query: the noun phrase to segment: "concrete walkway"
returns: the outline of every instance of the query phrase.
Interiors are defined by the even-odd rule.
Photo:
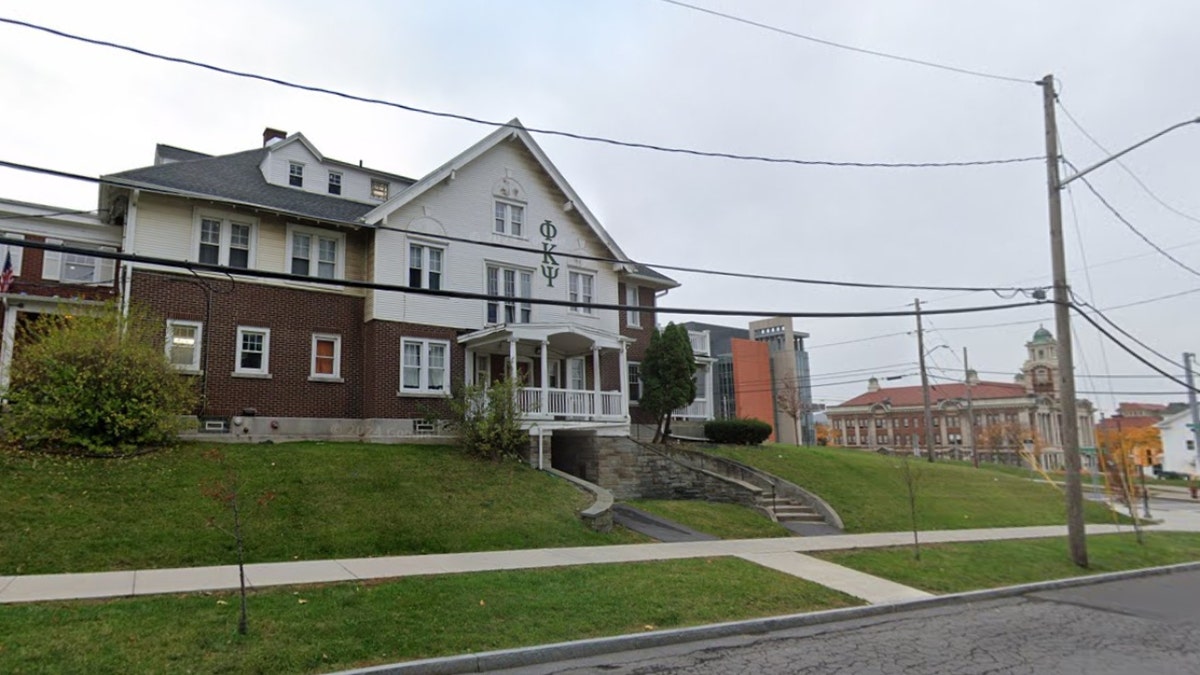
[[[250,564],[246,566],[247,584],[255,588],[303,584],[384,579],[427,575],[728,556],[735,556],[837,589],[875,604],[925,596],[925,593],[797,553],[909,545],[913,536],[908,532],[807,537],[705,541],[427,555]],[[0,603],[115,597],[236,589],[240,584],[236,565],[172,569],[0,577]],[[1065,526],[1029,527],[933,531],[920,533],[922,544],[1056,537],[1066,536]],[[1180,512],[1154,529],[1200,531],[1200,513]],[[1088,525],[1088,534],[1117,533],[1115,525]]]

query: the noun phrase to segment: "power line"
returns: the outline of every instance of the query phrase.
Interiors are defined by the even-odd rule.
[[[807,35],[733,15],[675,0],[661,0],[667,3],[788,36],[831,47],[867,55],[978,77],[1024,84],[1036,84],[1035,80],[1000,75],[943,64],[849,45]]]
[[[495,128],[518,128],[511,123],[485,119],[463,114],[429,109],[383,99],[373,98],[321,87],[293,82],[275,77],[227,68],[186,58],[171,56],[109,41],[86,37],[22,20],[0,17],[0,23],[5,23],[92,45],[119,50],[154,59],[189,66],[236,77],[260,81],[288,88],[337,97],[358,102],[389,107],[419,114],[462,121]],[[862,168],[939,168],[996,165],[1041,161],[1045,157],[1035,156],[984,160],[929,162],[872,162],[816,160],[744,154],[720,151],[709,151],[639,142],[627,141],[592,135],[545,128],[522,127],[530,133],[646,150],[711,158],[793,165]]]
[[[1085,177],[1078,178],[1098,200],[1122,223],[1149,246],[1176,265],[1196,276],[1200,276],[1200,271],[1184,263],[1173,256],[1143,233],[1110,204]],[[1072,168],[1076,168],[1068,162]]]
[[[1187,369],[1183,364],[1168,357],[1145,343],[1114,322],[1102,312],[1088,303],[1076,300],[1076,304],[1086,307],[1123,335],[1164,361],[1182,370]]]
[[[807,346],[805,350],[811,350],[859,343],[906,335],[908,335],[910,331],[900,331],[896,332],[854,339],[843,341]]]
[[[25,215],[14,215],[0,216],[0,220],[11,220],[30,219],[47,218],[71,215],[84,215],[97,214],[102,211],[107,211],[107,209],[93,209],[89,210],[64,210],[44,213]]]
[[[1040,287],[1021,288],[1017,287],[948,286],[895,284],[792,277],[720,270],[657,263],[641,262],[618,258],[554,250],[550,255],[586,261],[623,264],[638,264],[658,270],[809,285],[872,289],[980,292],[1025,294],[1044,289]],[[0,160],[0,166],[13,169],[103,185],[109,185],[169,196],[215,198],[211,196],[193,194],[186,191],[130,185],[118,180],[99,178],[4,160]],[[541,256],[547,253],[544,249],[499,242],[483,241],[443,234],[433,235],[437,239],[491,248],[537,254]],[[254,209],[271,210],[261,205],[232,199],[220,198],[225,202]],[[379,224],[368,227],[380,230],[411,234],[409,230]],[[346,221],[331,221],[361,227],[365,223]]]
[[[1075,311],[1105,337],[1144,365],[1175,383],[1181,385],[1185,391],[1192,390],[1200,392],[1200,390],[1188,386],[1186,382],[1160,368],[1142,356],[1115,337],[1089,315],[1081,310],[1077,305],[1071,303],[1070,308]]]
[[[1163,200],[1154,192],[1146,184],[1129,166],[1119,159],[1113,161],[1131,177],[1143,191],[1162,207],[1175,214],[1190,221],[1200,224],[1200,219],[1177,208]],[[1107,156],[1114,154],[1109,150],[1084,128],[1080,122],[1075,118],[1062,102],[1060,96],[1056,95],[1055,99],[1059,108],[1080,133]]]
[[[418,288],[347,279],[330,280],[289,273],[266,270],[255,270],[120,252],[87,249],[71,246],[15,239],[4,242],[11,246],[66,253],[187,270],[191,272],[209,272],[226,275],[300,282],[308,284],[399,292],[416,295],[519,304],[560,306],[573,308],[624,311],[645,311],[654,313],[723,316],[749,316],[807,318],[873,318],[911,316],[913,312],[799,312],[768,310],[677,308],[618,304],[499,295],[440,289]],[[1040,305],[1044,300],[1009,304],[933,310],[928,314],[950,314],[983,312]]]

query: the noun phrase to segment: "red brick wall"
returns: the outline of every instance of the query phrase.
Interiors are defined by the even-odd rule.
[[[42,279],[44,251],[27,247],[22,252],[21,273],[15,277],[9,293],[18,295],[22,294],[43,297],[56,297],[77,299],[100,300],[113,299],[116,295],[119,275],[114,277],[113,283],[105,286],[82,285]],[[34,235],[26,235],[25,241],[44,242],[46,237]],[[0,243],[11,243],[1,239]],[[0,266],[4,262],[0,258]]]
[[[373,320],[363,326],[363,352],[369,357],[364,375],[363,416],[369,418],[421,419],[430,415],[443,418],[449,413],[446,398],[428,397],[400,396],[401,337],[443,339],[450,343],[450,369],[451,390],[456,391],[462,386],[465,363],[465,349],[456,342],[457,332],[451,328]]]

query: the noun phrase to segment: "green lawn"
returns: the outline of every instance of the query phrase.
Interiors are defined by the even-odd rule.
[[[762,514],[747,507],[735,504],[717,503],[694,500],[635,500],[627,503],[631,506],[679,523],[696,530],[725,539],[780,537],[793,536],[790,531]]]
[[[721,447],[710,451],[780,476],[821,496],[840,514],[848,532],[904,531],[911,528],[906,488],[901,476],[901,459],[864,451],[823,447],[800,447],[776,445],[757,447]],[[1057,488],[1001,472],[975,469],[957,462],[928,462],[911,460],[913,470],[919,473],[917,492],[918,527],[925,530],[1065,524],[1065,500]],[[1101,504],[1085,503],[1087,522],[1112,522],[1112,515]]]
[[[229,465],[238,469],[249,504],[245,528],[248,561],[254,562],[626,543],[645,540],[623,529],[607,535],[590,531],[575,514],[590,498],[565,482],[516,462],[496,464],[475,460],[447,447],[368,444],[297,443],[293,444],[221,446]],[[206,524],[210,518],[227,525],[230,514],[204,495],[203,485],[222,476],[222,468],[203,456],[209,446],[189,445],[176,449],[123,460],[75,459],[0,450],[0,575],[211,565],[235,563],[232,537]],[[266,507],[254,507],[253,500],[268,490],[276,496]]]
[[[0,605],[0,672],[324,672],[389,662],[850,606],[862,603],[844,594],[733,558],[718,558],[410,578],[379,584],[342,584],[255,592],[250,599],[250,635],[236,635],[237,595],[229,593],[27,605]]]
[[[925,545],[921,545],[921,561],[914,560],[912,547],[831,552],[814,554],[824,559],[903,584],[936,593],[950,593],[1123,570],[1149,567],[1200,560],[1200,533],[1145,532],[1146,545],[1138,545],[1131,532],[1117,535],[1096,535],[1088,537],[1089,569],[1081,569],[1070,561],[1064,538]]]

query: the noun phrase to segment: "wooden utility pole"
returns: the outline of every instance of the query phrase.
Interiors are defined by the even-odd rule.
[[[964,380],[966,390],[967,410],[967,419],[972,456],[972,461],[974,468],[979,468],[978,449],[976,443],[975,422],[971,384],[971,372],[969,368],[968,354],[966,346],[963,350]]]
[[[922,387],[924,414],[924,429],[925,450],[928,462],[934,462],[932,418],[928,377],[926,369],[926,356],[923,339],[923,328],[921,316],[920,301],[917,297],[914,302],[917,325],[917,331],[920,371]]]
[[[1055,108],[1055,89],[1053,75],[1047,75],[1039,82],[1043,90],[1047,176],[1053,281],[1053,299],[1055,306],[1055,319],[1058,342],[1059,390],[1062,412],[1062,443],[1065,462],[1065,495],[1067,512],[1068,542],[1072,561],[1080,567],[1088,567],[1087,545],[1084,522],[1075,384],[1072,337],[1070,321],[1070,291],[1067,283],[1062,218],[1061,191],[1063,186],[1059,174],[1059,155]]]

